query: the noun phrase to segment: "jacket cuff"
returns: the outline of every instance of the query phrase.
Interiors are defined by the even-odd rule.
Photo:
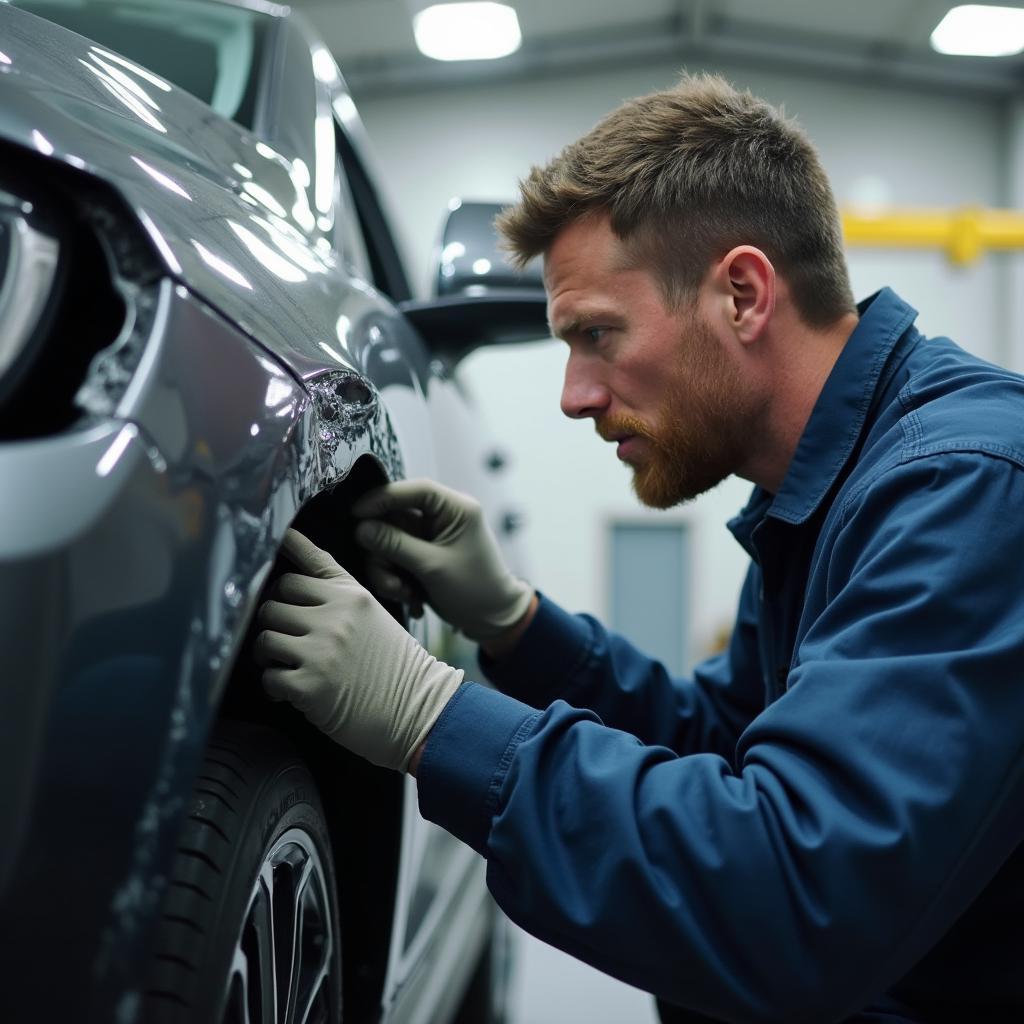
[[[485,856],[492,819],[497,812],[500,790],[517,747],[534,727],[541,714],[517,700],[475,683],[462,685],[448,703],[429,734],[417,772],[418,799],[421,815],[441,826]]]
[[[570,614],[538,591],[539,603],[535,616],[512,651],[500,660],[491,659],[481,649],[478,656],[479,664],[489,680],[501,690],[515,693],[517,698],[541,710],[564,694],[573,674],[581,667],[594,645],[594,634],[591,620],[585,616]]]

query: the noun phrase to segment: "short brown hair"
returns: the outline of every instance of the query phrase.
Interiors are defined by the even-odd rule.
[[[829,326],[854,308],[843,250],[839,216],[829,182],[812,144],[802,130],[774,107],[714,75],[686,76],[675,88],[627,101],[544,167],[534,167],[521,185],[521,201],[496,219],[514,263],[520,266],[548,250],[560,229],[584,216],[602,211],[610,215],[612,229],[628,245],[637,263],[654,268],[671,307],[694,295],[712,260],[741,243],[761,248],[788,282],[799,314],[811,326]]]

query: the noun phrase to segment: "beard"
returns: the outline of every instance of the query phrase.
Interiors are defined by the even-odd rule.
[[[689,321],[680,342],[680,361],[667,369],[666,394],[654,424],[629,415],[603,417],[594,427],[605,440],[625,434],[635,434],[648,442],[633,466],[632,487],[639,501],[652,508],[665,509],[690,500],[711,489],[739,469],[749,453],[767,399],[757,397],[727,357],[709,326],[695,315]]]

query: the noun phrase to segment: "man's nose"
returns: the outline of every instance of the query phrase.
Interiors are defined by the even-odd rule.
[[[570,356],[566,368],[560,404],[561,410],[567,417],[576,419],[599,416],[607,409],[610,397],[606,387],[586,366],[583,360],[577,360]]]

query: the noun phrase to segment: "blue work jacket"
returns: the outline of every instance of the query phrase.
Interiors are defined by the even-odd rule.
[[[925,339],[914,327],[915,310],[885,289],[860,306],[861,318],[821,392],[778,494],[757,489],[730,528],[751,559],[729,648],[681,680],[588,616],[570,616],[546,598],[514,653],[487,671],[502,692],[473,683],[462,685],[432,730],[418,771],[420,810],[486,856],[488,885],[505,913],[531,933],[616,977],[697,1013],[725,1021],[1023,1021],[1024,1010],[1024,379],[967,354],[948,339]]]

